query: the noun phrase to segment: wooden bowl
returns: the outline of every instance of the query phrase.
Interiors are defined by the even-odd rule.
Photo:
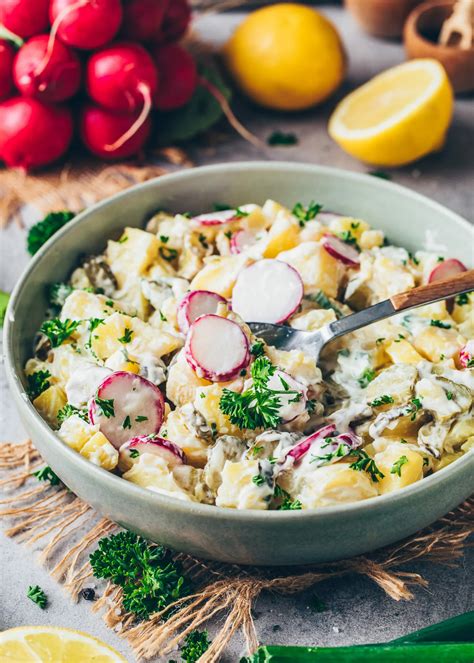
[[[377,37],[392,38],[396,38],[402,35],[404,23],[407,17],[414,7],[423,0],[345,0],[345,6],[354,16],[357,21],[365,31]]]
[[[456,93],[474,91],[474,47],[467,49],[461,49],[455,46],[446,46],[438,44],[437,40],[444,20],[451,15],[455,0],[432,0],[429,2],[425,2],[414,9],[409,16],[404,29],[404,43],[406,52],[409,58],[434,58],[441,62],[446,70]]]

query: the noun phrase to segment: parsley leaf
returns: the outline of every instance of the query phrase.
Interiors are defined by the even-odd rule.
[[[162,245],[159,249],[159,253],[162,258],[166,261],[170,262],[174,260],[178,255],[178,251],[175,249],[169,247],[163,246]]]
[[[49,466],[46,466],[32,473],[32,476],[36,477],[38,481],[48,481],[52,486],[56,486],[62,483],[58,476],[54,472]]]
[[[258,341],[254,343],[253,343],[250,349],[250,353],[255,357],[258,357],[264,355],[264,344],[262,341]]]
[[[27,392],[31,399],[31,400],[35,400],[40,394],[50,387],[49,377],[51,377],[51,373],[47,370],[39,370],[27,376]]]
[[[35,586],[28,586],[27,597],[36,604],[42,609],[45,609],[47,605],[47,597],[44,591],[37,585]]]
[[[138,457],[139,457],[140,454],[138,450],[136,449],[131,449],[129,453],[130,457],[130,458],[134,459]]]
[[[370,406],[375,407],[381,406],[381,405],[394,403],[394,398],[390,395],[383,395],[370,402],[369,404]]]
[[[68,284],[64,283],[53,283],[48,288],[48,301],[51,306],[60,307],[64,305],[66,298],[73,292],[73,287]]]
[[[285,497],[285,498],[282,503],[278,508],[277,510],[301,510],[302,508],[302,503],[297,499],[293,500],[292,501],[290,497]]]
[[[40,332],[47,336],[50,341],[52,348],[58,347],[68,338],[72,335],[79,325],[81,321],[67,319],[63,321],[57,318],[45,321],[40,328]]]
[[[443,321],[435,319],[431,319],[433,320],[430,320],[430,326],[445,329],[449,329],[451,328],[451,324],[443,322]]]
[[[406,409],[405,414],[411,414],[411,418],[410,416],[411,421],[415,421],[417,413],[422,407],[422,403],[420,399],[418,398],[413,398],[410,402]]]
[[[264,477],[259,474],[252,477],[252,481],[256,486],[260,486],[264,484],[265,482],[265,481]]]
[[[131,420],[129,415],[127,415],[124,420],[122,424],[122,428],[125,429],[131,429]]]
[[[27,249],[30,255],[34,255],[48,239],[52,236],[75,216],[74,212],[66,211],[61,211],[59,212],[53,212],[49,214],[42,220],[33,225],[28,231],[27,240]]]
[[[375,378],[376,374],[375,370],[368,368],[364,370],[364,371],[358,379],[359,384],[362,388],[366,388],[371,381]]]
[[[364,471],[368,473],[374,482],[378,482],[380,478],[384,478],[385,475],[380,471],[375,462],[364,450],[360,449],[355,450],[351,451],[351,456],[354,455],[358,458],[350,464],[349,468],[358,471]]]
[[[208,631],[203,631],[193,630],[186,636],[184,644],[181,650],[181,657],[185,663],[196,663],[208,649],[211,643],[208,636]]]
[[[96,396],[94,400],[96,405],[99,409],[100,413],[107,418],[115,417],[114,403],[114,399],[102,399]]]
[[[301,227],[304,227],[307,222],[314,219],[321,210],[323,206],[313,201],[312,200],[306,208],[299,202],[296,203],[292,210],[292,214],[297,218]]]
[[[87,422],[89,421],[87,409],[85,408],[79,408],[71,404],[67,403],[63,408],[58,411],[57,418],[59,423],[61,423],[68,418],[73,415],[78,415],[82,419]]]
[[[118,341],[123,344],[127,344],[131,342],[133,334],[133,330],[130,329],[126,327],[124,330],[124,333],[122,337],[118,338]]]
[[[391,474],[397,474],[400,478],[401,476],[401,469],[403,465],[409,462],[407,456],[403,455],[400,458],[394,462],[390,471]]]
[[[456,297],[455,303],[460,306],[467,305],[469,302],[469,293],[463,293]]]

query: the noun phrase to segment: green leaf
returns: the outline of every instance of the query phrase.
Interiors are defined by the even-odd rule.
[[[157,140],[160,145],[168,145],[177,142],[187,141],[211,128],[222,116],[222,111],[218,103],[207,89],[199,84],[190,102],[181,108],[167,112],[157,113]],[[224,82],[216,66],[202,63],[198,64],[198,73],[219,89],[228,100],[231,98],[231,91]]]
[[[53,212],[49,214],[42,220],[37,223],[30,228],[27,237],[27,249],[30,254],[33,255],[40,249],[43,244],[76,215],[70,211],[61,211],[59,212]]]
[[[35,603],[42,609],[45,609],[47,602],[47,597],[43,590],[37,585],[35,586],[28,586],[27,597]]]
[[[0,328],[3,327],[4,320],[7,307],[10,296],[10,294],[3,291],[0,291]]]

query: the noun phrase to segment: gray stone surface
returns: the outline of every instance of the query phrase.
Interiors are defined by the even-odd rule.
[[[471,549],[455,568],[419,564],[410,566],[410,570],[422,573],[429,582],[427,589],[415,589],[413,601],[396,603],[365,578],[352,577],[324,583],[309,592],[289,598],[273,594],[263,595],[256,606],[256,624],[261,641],[268,644],[337,645],[384,641],[473,608],[473,587],[474,553]],[[37,563],[34,552],[9,540],[0,533],[0,629],[29,624],[51,624],[84,630],[108,642],[124,653],[130,663],[135,660],[126,645],[102,624],[100,617],[92,615],[86,602],[73,605],[63,591]],[[320,108],[300,114],[286,115],[253,109],[240,102],[236,106],[238,113],[258,135],[265,137],[276,129],[295,132],[300,140],[296,147],[268,148],[263,154],[227,131],[226,140],[212,145],[204,139],[189,152],[197,164],[250,159],[282,159],[326,164],[364,172],[369,169],[346,155],[328,138],[325,128],[334,99]],[[465,98],[456,100],[455,116],[444,150],[413,165],[392,171],[393,180],[435,199],[472,220],[473,215],[474,149],[474,100]],[[348,15],[337,7],[322,8],[333,19],[343,36],[350,59],[348,78],[338,97],[384,68],[404,60],[401,44],[376,40],[362,34]],[[0,289],[11,290],[28,258],[24,249],[24,232],[13,224],[1,234]],[[3,373],[0,382],[0,429],[2,439],[22,440],[25,435],[10,403]],[[203,18],[198,25],[201,34],[218,42],[224,40],[241,15],[235,13],[224,16]],[[39,584],[49,596],[51,606],[44,612],[26,598],[28,584]],[[237,639],[223,661],[237,661],[242,651],[242,642]],[[328,607],[323,613],[314,612],[310,607],[314,592]],[[210,626],[211,634],[221,621],[217,618]],[[26,223],[33,219],[35,212],[30,210]]]

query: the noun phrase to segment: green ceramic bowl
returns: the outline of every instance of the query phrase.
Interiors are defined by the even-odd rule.
[[[203,212],[218,201],[234,206],[247,202],[263,203],[269,197],[291,206],[297,201],[317,200],[327,208],[363,218],[376,227],[383,229],[391,241],[413,250],[437,246],[440,253],[457,257],[467,264],[472,262],[473,231],[468,222],[439,205],[406,189],[373,177],[328,168],[301,164],[252,162],[219,165],[190,170],[152,180],[113,197],[85,211],[52,238],[32,260],[16,288],[7,311],[5,327],[6,366],[12,395],[26,429],[46,461],[72,491],[110,519],[153,540],[200,557],[244,564],[276,565],[309,563],[340,559],[369,551],[407,536],[436,520],[470,495],[474,488],[474,455],[472,451],[439,472],[401,491],[353,504],[296,512],[233,510],[185,502],[145,490],[93,465],[62,443],[36,412],[26,396],[22,368],[31,351],[33,338],[43,319],[46,307],[45,285],[66,279],[82,254],[102,251],[109,237],[118,237],[124,225],[141,227],[156,210]]]

